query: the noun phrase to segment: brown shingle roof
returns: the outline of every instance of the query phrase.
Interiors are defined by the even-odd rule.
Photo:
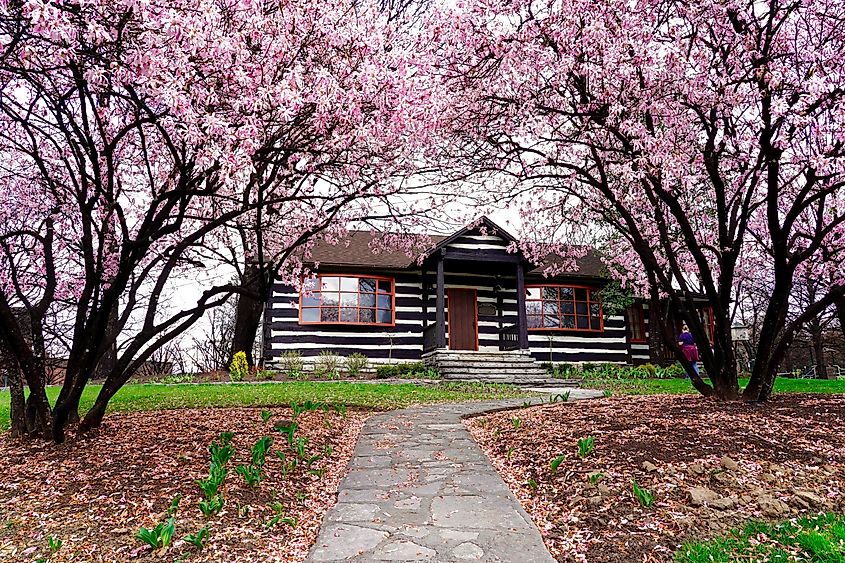
[[[369,231],[350,231],[348,239],[337,244],[331,244],[321,241],[316,244],[312,251],[312,261],[324,266],[361,267],[395,269],[402,269],[407,268],[414,264],[416,258],[410,258],[402,251],[398,250],[373,252],[371,243],[379,236]],[[568,277],[602,277],[603,264],[596,251],[591,250],[583,257],[577,259],[578,270],[559,274]],[[531,276],[542,276],[544,265],[540,265],[526,273]],[[440,235],[429,235],[434,246],[449,237]],[[560,256],[550,255],[546,258],[545,263],[560,263]]]
[[[345,266],[364,266],[378,268],[405,268],[414,263],[415,259],[410,257],[400,250],[373,252],[371,243],[379,236],[369,231],[351,231],[348,239],[335,245],[322,241],[317,242],[312,251],[312,261],[322,265]],[[429,235],[434,245],[446,238],[445,236]]]

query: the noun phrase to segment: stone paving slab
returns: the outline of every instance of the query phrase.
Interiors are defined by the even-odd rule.
[[[308,557],[307,562],[336,562],[425,561],[448,562],[480,561],[491,562],[548,563],[554,561],[545,546],[538,530],[460,420],[464,416],[525,405],[526,399],[410,408],[375,415],[366,422],[349,465],[349,471],[339,487],[337,504],[326,514],[318,537]],[[603,396],[600,391],[568,389],[571,400]],[[539,403],[542,398],[527,401]]]

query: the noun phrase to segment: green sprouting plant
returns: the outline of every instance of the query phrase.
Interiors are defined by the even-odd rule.
[[[278,424],[274,427],[276,431],[286,435],[288,444],[289,446],[293,446],[295,433],[298,428],[298,423],[292,420],[289,424],[281,423],[283,424]]]
[[[222,509],[225,503],[223,495],[219,493],[209,498],[199,501],[199,506],[201,511],[205,517],[209,517],[218,514]]]
[[[527,479],[527,483],[529,487],[532,491],[536,491],[539,487],[539,485],[537,481],[532,478]]]
[[[278,450],[274,453],[278,456],[282,463],[282,471],[283,477],[287,477],[288,474],[296,468],[298,464],[298,460],[295,458],[293,458],[288,461],[286,458],[286,454]]]
[[[309,469],[307,471],[308,474],[314,475],[321,479],[323,478],[327,470],[327,468],[323,467],[319,468],[315,468]]]
[[[251,451],[251,460],[253,465],[259,468],[263,467],[266,460],[266,455],[272,445],[272,439],[265,435],[256,442]]]
[[[198,550],[202,550],[209,535],[209,531],[208,527],[203,527],[195,534],[189,534],[183,537],[184,541],[194,546]]]
[[[178,509],[179,504],[182,498],[182,494],[177,494],[172,500],[167,510],[167,517],[175,516]]]
[[[155,549],[159,549],[170,545],[175,531],[175,518],[171,517],[165,522],[159,523],[155,528],[149,529],[141,527],[135,537],[144,543]]]
[[[283,353],[280,359],[280,362],[282,369],[287,377],[293,379],[298,379],[302,377],[304,373],[304,364],[300,352],[295,350],[290,350]]]
[[[50,535],[47,540],[48,547],[51,553],[55,554],[57,552],[61,549],[63,542],[60,538]]]
[[[512,425],[514,429],[518,430],[521,426],[522,422],[520,418],[515,416],[512,416],[510,420]]]
[[[263,381],[267,381],[275,379],[276,371],[272,370],[264,369],[260,369],[262,370],[257,370],[255,376],[257,380]]]
[[[235,451],[234,447],[231,443],[232,433],[223,433],[220,437],[220,441],[213,441],[209,447],[212,463],[223,466],[231,459]]]
[[[295,449],[299,459],[304,461],[306,458],[306,447],[308,443],[308,439],[303,437],[299,437],[296,441]]]
[[[273,527],[280,523],[288,524],[292,527],[296,527],[298,524],[298,519],[294,517],[285,517],[285,506],[280,502],[274,502],[271,506],[274,513],[274,516],[270,518],[266,525],[267,529]]]
[[[261,468],[253,465],[240,465],[236,468],[236,472],[243,477],[247,485],[251,487],[255,487],[260,483],[262,476]]]
[[[522,406],[523,408],[527,408],[532,406],[532,402],[529,400],[525,400],[527,401],[523,401]]]
[[[578,456],[583,459],[590,455],[594,450],[595,445],[595,441],[592,436],[588,436],[578,440]]]
[[[632,480],[632,494],[634,498],[638,501],[640,505],[646,508],[653,506],[654,502],[654,496],[651,492],[646,489],[641,488],[636,481],[637,480]]]
[[[318,377],[329,379],[334,379],[339,377],[340,358],[333,352],[329,350],[323,350],[316,359],[314,365],[314,374]]]
[[[324,457],[328,458],[332,456],[333,452],[333,448],[330,444],[326,444],[324,447],[323,452]]]
[[[550,468],[552,472],[557,472],[558,469],[562,463],[565,459],[565,455],[559,455],[553,459],[550,463]]]
[[[272,417],[272,413],[270,411],[266,410],[261,410],[260,415],[262,422],[266,424]]]
[[[332,408],[335,412],[343,417],[346,417],[347,413],[347,406],[343,404],[338,404],[340,405],[332,405]]]
[[[569,401],[570,394],[570,390],[565,392],[556,394],[550,397],[549,401],[550,403],[565,402]]]
[[[306,466],[310,469],[312,465],[321,459],[322,459],[322,455],[321,454],[317,454],[315,455],[310,456],[304,461],[306,462]]]
[[[604,473],[600,472],[594,472],[589,474],[588,478],[591,484],[595,485],[605,476]]]
[[[289,406],[292,411],[292,418],[294,421],[306,410],[301,406],[300,406],[298,402],[291,402]]]
[[[603,396],[606,398],[608,398],[612,396],[613,394],[611,390],[607,389],[606,389],[604,390],[603,391]]]
[[[369,359],[364,355],[360,353],[354,353],[346,358],[346,371],[349,376],[354,378],[358,376],[362,370],[366,369],[369,363]]]
[[[242,382],[249,373],[249,367],[247,361],[245,352],[239,351],[234,354],[233,359],[229,367],[229,372],[231,381],[236,382]]]
[[[219,489],[223,482],[227,473],[227,469],[215,462],[212,462],[209,470],[209,476],[205,479],[195,481],[199,486],[205,498],[208,499],[218,494]]]
[[[506,459],[510,460],[515,449],[514,447],[508,447],[507,451],[506,452]]]

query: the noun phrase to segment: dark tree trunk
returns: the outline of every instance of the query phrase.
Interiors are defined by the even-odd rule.
[[[250,264],[245,271],[241,285],[243,291],[238,296],[231,351],[229,361],[233,358],[234,354],[240,351],[245,352],[248,364],[252,366],[256,364],[252,353],[266,300],[269,298],[269,289],[271,281],[266,273],[262,273],[258,265]]]
[[[10,400],[10,418],[11,425],[10,432],[12,437],[22,437],[28,433],[26,411],[26,404],[23,387],[23,383],[18,368],[15,366],[7,369],[6,374],[9,378]]]
[[[814,362],[817,379],[825,379],[827,375],[826,370],[826,361],[824,349],[824,331],[821,325],[816,321],[811,324],[811,328],[812,342],[814,354]]]
[[[123,385],[115,381],[106,380],[90,410],[88,411],[80,424],[80,431],[85,432],[100,427],[106,412],[108,404],[111,399]]]
[[[845,336],[845,297],[842,297],[837,300],[835,305],[838,319],[839,320],[840,328]]]

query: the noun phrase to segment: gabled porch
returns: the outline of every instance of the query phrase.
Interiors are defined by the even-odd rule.
[[[465,229],[442,241],[422,264],[423,333],[422,337],[423,358],[425,362],[438,368],[443,376],[450,378],[494,380],[498,381],[545,378],[544,369],[530,356],[525,300],[525,273],[528,262],[521,253],[507,251],[514,240],[487,220],[487,229]]]

